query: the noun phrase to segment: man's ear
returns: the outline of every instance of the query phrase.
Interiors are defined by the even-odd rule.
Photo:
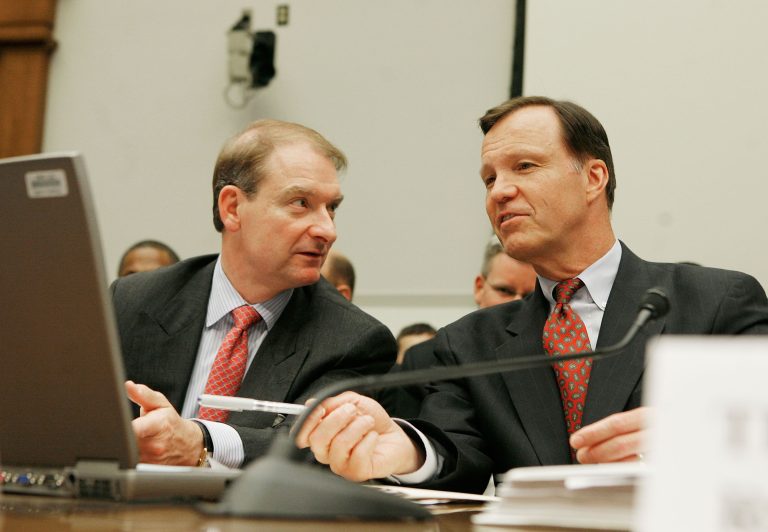
[[[483,290],[485,283],[485,278],[480,274],[476,276],[474,284],[474,295],[475,303],[479,305],[480,297]]]
[[[590,159],[585,163],[587,180],[587,199],[589,204],[597,198],[604,197],[606,188],[609,180],[609,174],[607,166],[603,160],[599,159]]]
[[[238,207],[244,196],[242,192],[239,188],[232,185],[227,185],[220,191],[217,204],[218,204],[219,215],[225,230],[229,232],[237,231],[240,227],[240,219],[238,211]]]
[[[352,291],[349,285],[345,284],[340,284],[336,286],[337,291],[339,291],[343,297],[344,297],[349,301],[353,300],[352,299]]]

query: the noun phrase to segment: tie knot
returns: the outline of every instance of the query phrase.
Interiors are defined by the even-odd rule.
[[[261,317],[259,313],[250,305],[244,305],[232,310],[232,315],[234,319],[234,326],[239,329],[243,330],[247,329]]]
[[[554,290],[555,294],[555,302],[558,304],[568,304],[574,295],[585,284],[578,278],[563,280],[557,284]]]

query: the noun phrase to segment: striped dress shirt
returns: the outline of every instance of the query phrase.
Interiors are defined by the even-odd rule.
[[[198,350],[194,367],[181,414],[183,418],[194,419],[199,409],[198,398],[204,391],[215,357],[226,335],[235,323],[230,312],[236,308],[248,304],[232,285],[223,270],[219,256],[215,265],[205,324]],[[264,302],[251,305],[263,317],[248,329],[248,355],[246,369],[247,373],[259,347],[282,313],[291,297],[293,290],[289,289]],[[204,420],[199,420],[209,430],[213,443],[214,450],[213,459],[220,463],[229,467],[240,467],[244,460],[244,448],[239,435],[235,429],[227,424]]]

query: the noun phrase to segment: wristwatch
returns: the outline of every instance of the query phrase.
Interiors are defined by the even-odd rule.
[[[197,467],[210,467],[209,459],[213,456],[213,441],[210,433],[204,423],[202,423],[196,420],[192,420],[200,426],[203,436],[203,448],[197,462]]]

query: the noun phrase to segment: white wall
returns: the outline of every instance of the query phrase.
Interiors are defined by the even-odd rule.
[[[477,175],[480,135],[475,121],[487,108],[504,100],[508,94],[514,1],[448,2],[437,0],[294,0],[289,26],[275,27],[275,2],[220,0],[68,0],[60,2],[55,32],[59,43],[51,68],[44,148],[48,151],[75,149],[84,152],[92,181],[108,270],[113,273],[122,250],[138,239],[155,238],[168,242],[184,257],[217,250],[219,240],[210,223],[210,177],[215,157],[224,139],[259,117],[298,121],[319,130],[347,153],[352,165],[341,183],[347,198],[338,216],[339,239],[336,247],[352,258],[358,272],[357,303],[396,330],[416,320],[442,325],[472,309],[471,287],[490,228],[483,212],[483,188]],[[687,260],[748,271],[768,287],[764,230],[768,221],[764,206],[767,109],[761,98],[768,90],[763,58],[768,42],[760,23],[768,18],[768,4],[758,0],[727,1],[529,0],[525,92],[572,99],[588,108],[606,125],[614,151],[618,181],[614,220],[619,235],[640,255],[654,260]],[[277,31],[277,77],[243,109],[228,108],[222,96],[226,83],[226,32],[244,8],[253,8],[255,28]]]
[[[764,26],[768,16],[768,2],[757,0],[730,2],[723,0],[647,1],[614,0],[536,0],[530,2],[525,87],[526,94],[540,93],[571,99],[587,107],[603,122],[611,140],[618,183],[613,217],[618,235],[645,259],[667,261],[688,261],[749,272],[768,288],[767,210],[768,103],[768,71],[765,67],[768,36]]]
[[[347,152],[351,165],[341,184],[347,197],[338,217],[339,238],[336,247],[352,258],[358,273],[359,304],[394,328],[423,319],[441,326],[472,309],[470,291],[490,229],[483,211],[483,190],[477,173],[480,136],[475,120],[488,107],[504,99],[508,91],[513,5],[504,0],[454,4],[437,0],[323,0],[298,0],[290,3],[290,24],[275,27],[276,2],[188,0],[131,0],[71,0],[60,2],[55,32],[59,45],[52,62],[45,139],[45,150],[75,149],[84,152],[92,181],[109,272],[115,271],[121,252],[137,239],[156,238],[167,242],[185,257],[217,250],[219,240],[210,222],[210,175],[222,141],[256,118],[269,117],[300,122],[315,128]],[[226,82],[226,32],[246,6],[253,9],[255,29],[273,29],[277,34],[276,79],[242,110],[229,108],[222,97]],[[425,295],[430,304],[420,304],[419,295]],[[391,312],[393,301],[403,309]]]

